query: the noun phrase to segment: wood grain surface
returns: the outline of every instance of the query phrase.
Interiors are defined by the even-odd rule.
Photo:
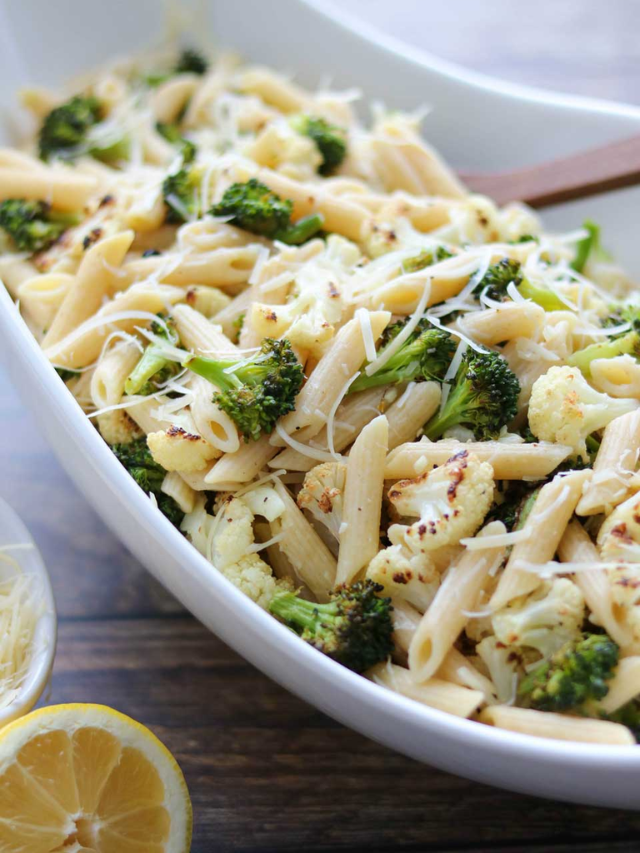
[[[130,556],[77,493],[38,433],[37,417],[26,413],[5,375],[0,376],[0,414],[4,442],[0,444],[0,490],[31,529],[52,575],[60,620],[58,655],[46,702],[100,702],[110,704],[150,726],[169,747],[183,767],[193,798],[195,821],[193,853],[216,851],[453,851],[519,853],[629,853],[640,850],[640,815],[554,803],[509,793],[463,780],[408,760],[345,729],[269,681],[199,625]],[[342,0],[344,7],[417,44],[483,71],[563,90],[640,102],[639,5],[634,1],[544,0],[532,5],[506,0],[450,0],[446,3],[411,0]]]

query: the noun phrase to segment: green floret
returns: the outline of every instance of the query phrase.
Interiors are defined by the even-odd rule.
[[[608,692],[608,682],[613,676],[619,657],[619,646],[605,634],[582,634],[578,639],[567,644],[522,680],[518,691],[519,703],[538,710],[556,712],[585,710],[588,703],[602,699]]]
[[[104,130],[100,123],[103,116],[102,106],[96,97],[79,95],[52,110],[44,119],[39,135],[39,151],[41,159],[48,160],[53,157],[66,160],[72,160],[87,153],[96,158],[108,162],[127,158],[129,150],[129,140],[121,133],[112,129]]]
[[[380,597],[383,587],[368,580],[348,586],[339,586],[330,595],[330,603],[317,604],[299,598],[295,592],[276,592],[269,604],[269,610],[313,647],[355,672],[360,673],[385,660],[392,653],[394,646],[392,639],[393,628],[391,599]]]
[[[583,228],[587,231],[587,235],[578,242],[576,246],[576,255],[571,265],[573,269],[580,273],[584,271],[587,261],[591,258],[597,261],[611,261],[611,255],[601,246],[601,237],[600,228],[597,224],[590,220],[586,220],[583,224]]]
[[[200,75],[204,75],[208,69],[208,62],[201,53],[192,48],[186,48],[181,53],[176,64],[175,69],[175,73],[192,73]]]
[[[160,511],[178,528],[184,516],[175,500],[161,491],[161,487],[167,472],[153,458],[148,448],[145,436],[128,443],[111,445],[111,449],[118,460],[126,469],[140,487],[148,494],[154,494]]]
[[[299,133],[310,138],[315,144],[322,158],[322,162],[318,169],[319,173],[326,176],[334,172],[342,163],[347,153],[347,147],[345,133],[342,129],[328,122],[323,118],[306,115],[302,115],[294,118],[291,123],[293,128]]]
[[[446,430],[458,425],[471,429],[478,441],[494,440],[505,425],[515,417],[520,386],[518,379],[501,356],[493,352],[478,352],[468,349],[463,357],[447,399],[441,410],[426,424],[425,433],[430,440],[438,440]]]
[[[239,314],[234,320],[232,324],[233,332],[232,341],[235,345],[239,343],[241,333],[245,322],[246,316],[246,311]]]
[[[429,249],[422,250],[417,255],[404,260],[402,266],[404,273],[411,273],[419,271],[434,264],[454,256],[452,253],[442,246],[438,246],[435,250]]]
[[[231,217],[230,223],[258,235],[293,245],[304,243],[321,229],[324,221],[320,214],[313,214],[291,224],[293,204],[290,200],[281,197],[255,178],[251,178],[246,182],[233,184],[224,193],[221,200],[211,208],[210,213],[216,216]]]
[[[416,381],[427,381],[431,380],[442,382],[443,378],[456,350],[456,342],[449,332],[433,327],[426,318],[422,318],[407,339],[379,371],[368,377],[364,371],[364,365],[359,376],[349,388],[350,393],[373,387]],[[387,343],[380,350],[381,356],[405,325],[406,321],[393,324]]]
[[[159,386],[178,373],[181,369],[179,364],[166,358],[162,346],[156,343],[150,342],[146,347],[138,363],[127,379],[124,386],[125,394],[129,395],[138,394],[146,396],[156,392]],[[165,322],[161,323],[154,322],[151,325],[151,332],[174,347],[180,342],[173,321],[168,318],[158,315]]]
[[[182,223],[201,216],[200,193],[201,171],[195,167],[183,168],[178,171],[167,176],[163,182],[162,189],[164,200],[167,207],[167,222],[174,224]]]
[[[8,199],[0,203],[0,227],[7,232],[18,250],[33,253],[39,252],[47,249],[57,240],[68,227],[78,224],[79,220],[77,216],[53,211],[47,203],[40,201],[30,201],[22,199]]]
[[[289,341],[265,338],[260,352],[248,359],[239,361],[224,361],[198,356],[191,356],[184,362],[184,366],[211,382],[219,389],[213,395],[214,402],[233,419],[246,440],[257,440],[263,434],[271,433],[280,417],[295,409],[295,400],[304,380],[303,367],[297,360]]]
[[[539,493],[541,486],[533,489],[527,488],[523,483],[515,482],[507,489],[502,503],[496,504],[492,507],[485,521],[502,521],[509,532],[516,531],[522,529]]]
[[[585,377],[590,377],[590,365],[593,360],[603,358],[610,358],[627,354],[640,361],[640,307],[636,305],[619,306],[612,306],[611,314],[601,321],[603,327],[614,327],[626,323],[631,323],[631,330],[624,332],[615,332],[608,336],[606,340],[595,343],[573,353],[568,359],[568,363],[579,368]]]
[[[156,127],[157,131],[171,144],[177,148],[182,158],[182,166],[191,164],[195,159],[197,152],[197,147],[193,142],[183,137],[180,131],[178,124],[170,124],[157,122]]]
[[[479,297],[484,291],[489,298],[498,301],[503,301],[509,298],[507,291],[508,285],[513,282],[519,294],[523,297],[539,305],[546,311],[565,310],[566,306],[554,293],[547,289],[534,286],[523,274],[519,262],[509,258],[504,258],[488,268],[486,273],[473,289],[473,294]]]

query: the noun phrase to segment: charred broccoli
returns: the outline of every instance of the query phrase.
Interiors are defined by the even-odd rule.
[[[443,407],[426,425],[425,432],[428,438],[435,441],[441,437],[445,431],[457,425],[467,427],[473,431],[477,440],[484,441],[496,438],[503,427],[517,415],[517,404],[520,387],[518,379],[501,356],[493,352],[478,352],[468,349],[462,359],[449,394]]]
[[[239,361],[222,361],[200,356],[189,356],[182,365],[213,383],[218,389],[213,396],[213,401],[234,420],[246,441],[258,439],[263,434],[272,432],[278,419],[282,416],[295,409],[295,399],[302,385],[304,377],[302,365],[298,361],[287,339],[281,341],[265,338],[260,352],[248,359]]]
[[[315,144],[322,158],[322,162],[318,169],[319,173],[326,176],[334,172],[341,164],[346,156],[347,148],[345,134],[342,129],[328,122],[323,118],[306,115],[296,116],[292,121],[293,128],[299,133],[310,138]]]
[[[125,135],[114,129],[104,130],[100,123],[103,117],[102,104],[93,96],[78,95],[53,110],[45,117],[39,133],[39,154],[44,161],[53,158],[72,160],[84,154],[89,154],[97,159],[109,162],[126,158],[129,150],[129,142]]]
[[[318,604],[301,599],[293,592],[276,592],[269,604],[270,611],[312,646],[353,671],[360,673],[383,661],[392,653],[394,646],[392,639],[393,628],[391,599],[378,596],[383,590],[382,586],[370,580],[349,585],[340,586],[330,594],[331,600],[325,604]]]
[[[167,472],[153,458],[147,445],[146,438],[142,437],[129,443],[112,445],[111,449],[118,460],[126,469],[140,487],[148,494],[154,495],[158,506],[162,513],[177,527],[181,524],[184,514],[174,499],[162,492],[161,487]]]
[[[77,224],[79,220],[77,216],[53,211],[46,202],[21,199],[8,199],[0,203],[0,227],[7,232],[18,250],[33,253],[39,252],[47,249],[56,241],[67,228]]]
[[[381,385],[394,384],[419,380],[433,380],[441,382],[456,350],[456,343],[451,334],[445,330],[433,327],[426,318],[422,318],[414,330],[380,370],[368,377],[363,369],[360,375],[349,388],[350,393]],[[380,352],[381,356],[405,325],[407,321],[392,324],[385,338],[385,343]]]
[[[175,66],[175,73],[193,73],[199,75],[204,75],[208,69],[208,63],[204,56],[193,48],[185,48],[180,55]]]
[[[602,699],[608,692],[608,682],[612,677],[618,662],[619,646],[605,634],[584,634],[564,646],[522,680],[518,691],[519,703],[541,711],[580,711],[592,701]]]
[[[151,341],[146,347],[138,363],[127,379],[124,386],[125,393],[129,395],[138,394],[146,396],[157,391],[159,386],[178,373],[180,369],[179,364],[166,358],[161,346]],[[166,319],[159,315],[165,323],[152,322],[150,332],[174,346],[178,344],[179,339],[175,329],[175,325],[170,319]]]
[[[452,253],[442,246],[438,246],[435,250],[429,249],[424,249],[414,256],[406,259],[402,262],[403,273],[413,273],[454,256]]]
[[[251,178],[246,182],[233,184],[224,193],[221,200],[211,208],[210,213],[216,216],[231,217],[230,222],[238,227],[267,238],[294,245],[304,243],[321,229],[324,218],[319,214],[313,214],[291,223],[293,204],[290,200],[281,197],[255,178]]]
[[[528,299],[537,304],[547,311],[564,310],[566,306],[552,291],[534,286],[523,274],[519,262],[509,258],[504,258],[489,267],[484,275],[473,289],[474,295],[480,296],[484,291],[489,298],[498,301],[503,301],[508,298],[507,289],[510,283],[514,283],[518,292],[523,298]]]

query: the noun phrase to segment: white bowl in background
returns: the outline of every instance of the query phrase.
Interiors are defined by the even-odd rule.
[[[29,577],[33,585],[33,602],[35,607],[42,608],[35,628],[31,658],[28,670],[17,694],[10,703],[0,709],[0,728],[30,711],[43,693],[49,679],[55,655],[57,628],[55,606],[50,580],[42,558],[26,527],[11,507],[0,497],[0,552],[11,560],[0,562],[0,579],[4,582],[20,572]]]
[[[432,710],[359,677],[310,648],[239,592],[216,571],[153,506],[113,456],[43,356],[4,289],[0,288],[0,358],[71,478],[113,531],[165,586],[225,642],[282,685],[345,724],[411,757],[470,778],[523,792],[591,804],[640,809],[640,749],[560,742],[502,731]],[[462,70],[372,31],[316,0],[281,0],[268,6],[261,0],[214,1],[196,4],[202,17],[193,29],[255,61],[296,73],[299,80],[308,86],[330,76],[335,87],[358,86],[366,97],[382,99],[392,108],[414,108],[428,102],[434,108],[426,123],[426,134],[454,165],[490,170],[534,162],[640,131],[640,109],[573,97],[558,96],[502,83]],[[113,56],[143,48],[163,29],[155,0],[97,2],[23,0],[19,3],[0,2],[0,106],[15,110],[15,90],[26,81],[52,85]],[[581,223],[585,211],[603,224],[608,244],[628,267],[639,271],[636,236],[640,189],[631,189],[560,207],[544,215],[552,228],[572,229]]]

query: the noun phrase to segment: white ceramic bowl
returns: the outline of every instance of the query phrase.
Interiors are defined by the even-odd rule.
[[[48,681],[53,664],[56,644],[56,617],[54,600],[49,577],[41,556],[27,529],[15,512],[4,500],[0,499],[0,550],[16,564],[15,568],[8,562],[0,563],[0,577],[5,581],[20,572],[30,577],[33,583],[34,604],[42,607],[35,629],[32,656],[28,671],[18,693],[10,703],[0,709],[0,728],[31,710],[43,692]]]
[[[571,744],[504,732],[426,708],[358,677],[311,649],[241,594],[210,566],[151,504],[125,472],[75,404],[29,334],[6,292],[0,287],[0,357],[70,476],[111,528],[160,581],[223,640],[275,680],[340,721],[409,756],[471,778],[519,791],[585,803],[640,809],[640,748]],[[394,107],[411,108],[429,102],[435,109],[427,121],[427,135],[455,165],[492,169],[536,161],[637,132],[640,128],[640,109],[548,94],[499,83],[461,70],[350,23],[336,10],[331,18],[317,0],[284,0],[268,5],[260,0],[196,3],[203,16],[193,31],[215,35],[217,43],[258,61],[297,72],[302,83],[313,84],[330,74],[336,87],[354,86]],[[27,80],[51,85],[110,56],[142,48],[162,26],[154,0],[98,2],[20,0],[0,7],[0,105],[14,109],[14,90]],[[584,209],[604,225],[608,243],[626,265],[640,269],[635,257],[639,190],[628,190],[551,211],[546,218],[553,227],[572,228],[581,223]]]

